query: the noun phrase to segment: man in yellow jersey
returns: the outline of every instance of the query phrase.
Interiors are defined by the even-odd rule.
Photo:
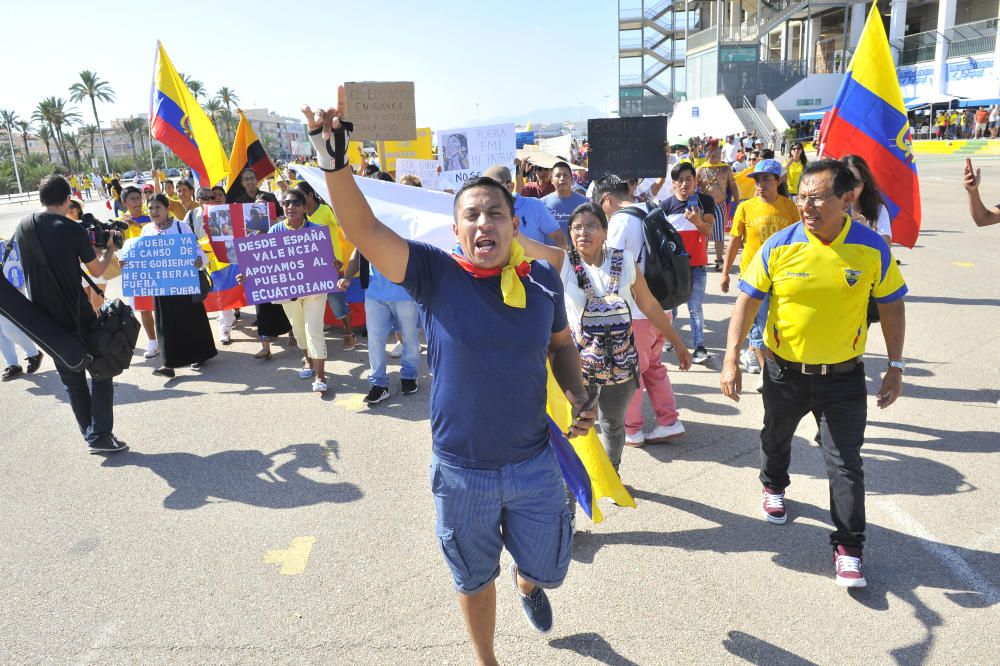
[[[742,253],[739,266],[741,275],[745,274],[751,261],[765,241],[772,235],[800,220],[801,216],[797,207],[792,200],[779,194],[778,188],[782,172],[780,163],[772,159],[759,161],[748,175],[754,181],[756,196],[741,203],[736,210],[731,232],[732,240],[727,248],[720,288],[724,294],[729,292],[731,268],[742,246]],[[749,348],[741,355],[740,364],[742,369],[753,374],[759,373],[764,365],[763,344],[763,334],[766,323],[769,296],[764,297],[750,331]],[[762,391],[762,379],[756,390]]]
[[[823,452],[830,484],[831,514],[835,529],[831,536],[837,584],[847,587],[866,586],[861,566],[865,527],[864,480],[861,453],[867,417],[867,392],[862,357],[867,336],[867,305],[870,297],[877,303],[889,361],[877,398],[877,406],[885,409],[900,396],[902,385],[906,285],[884,239],[866,225],[852,221],[846,212],[854,197],[855,178],[848,168],[836,160],[820,160],[805,167],[796,200],[804,220],[772,235],[753,258],[739,285],[741,290],[730,322],[721,382],[722,394],[738,402],[741,386],[738,354],[762,299],[771,294],[765,334],[764,417],[760,479],[763,485],[763,513],[770,523],[781,524],[786,521],[784,494],[789,482],[791,440],[802,417],[811,412],[820,424]]]

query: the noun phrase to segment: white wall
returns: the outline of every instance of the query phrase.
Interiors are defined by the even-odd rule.
[[[783,116],[798,120],[798,113],[832,106],[844,77],[844,74],[813,74],[800,81],[787,91],[773,101],[776,108]],[[799,105],[800,100],[820,100],[816,103]]]
[[[671,144],[678,143],[686,143],[687,139],[693,136],[707,135],[717,137],[740,133],[746,130],[724,95],[719,95],[691,101],[677,102],[668,123],[668,138]]]

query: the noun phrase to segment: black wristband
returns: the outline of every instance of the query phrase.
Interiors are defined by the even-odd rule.
[[[333,163],[333,169],[320,166],[324,171],[333,172],[338,171],[349,166],[348,148],[350,140],[350,134],[353,130],[353,124],[347,121],[341,121],[341,127],[336,129],[332,129],[330,138],[325,141],[326,150]],[[312,137],[321,133],[323,128],[317,128],[309,133]]]

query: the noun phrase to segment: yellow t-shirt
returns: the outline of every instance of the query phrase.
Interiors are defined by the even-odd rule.
[[[79,182],[76,176],[71,176],[69,180],[70,185],[74,189],[78,189],[79,183]]]
[[[867,310],[870,297],[881,303],[890,303],[902,297],[908,292],[901,273],[885,241],[872,229],[845,216],[844,229],[831,243],[826,244],[808,232],[801,222],[772,235],[752,260],[740,283],[740,289],[753,298],[762,299],[769,292],[771,296],[765,333],[765,345],[777,355],[789,361],[810,364],[832,364],[846,361],[864,353],[867,333]]]
[[[734,179],[739,189],[739,196],[741,201],[751,199],[755,194],[755,189],[756,185],[754,179],[749,176],[755,168],[751,166],[740,172],[734,175]]]
[[[774,203],[769,203],[758,197],[754,197],[740,203],[735,212],[731,233],[732,237],[743,237],[742,253],[739,266],[741,274],[745,273],[751,261],[763,244],[770,236],[800,220],[800,211],[791,199],[779,195]]]
[[[183,220],[188,210],[182,203],[178,197],[174,196],[175,197],[168,197],[169,203],[170,201],[169,210],[174,217],[179,220]]]
[[[797,161],[791,161],[787,166],[787,183],[790,194],[795,195],[798,191],[799,184],[803,170],[803,166],[801,162],[796,160]]]
[[[309,215],[308,219],[315,224],[329,227],[331,232],[331,240],[335,256],[338,261],[344,262],[343,256],[350,256],[349,254],[345,255],[342,248],[343,235],[338,221],[331,207],[325,203],[321,203],[314,213]]]

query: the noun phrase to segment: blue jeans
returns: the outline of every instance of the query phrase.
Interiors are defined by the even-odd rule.
[[[111,437],[113,428],[113,384],[111,378],[99,380],[91,379],[91,384],[88,388],[86,372],[75,372],[56,364],[56,368],[62,382],[66,388],[72,409],[82,435],[89,445],[106,441]]]
[[[691,268],[692,284],[691,296],[687,304],[692,334],[692,346],[696,349],[704,346],[704,323],[703,306],[707,283],[707,269],[703,266]],[[676,321],[677,309],[672,312]]]
[[[366,295],[365,301],[366,323],[368,331],[368,352],[371,371],[369,379],[370,386],[389,387],[386,366],[386,343],[393,331],[394,321],[398,323],[403,339],[403,350],[400,375],[400,379],[417,379],[420,359],[419,331],[418,327],[419,315],[415,301],[383,301]]]
[[[770,292],[765,296],[760,305],[750,330],[748,348],[764,350],[764,344],[763,339],[767,320],[770,298]]]
[[[349,314],[349,306],[346,300],[346,294],[343,292],[332,292],[327,294],[327,301],[335,318],[342,320]]]
[[[521,577],[543,588],[556,588],[564,581],[570,563],[573,539],[570,513],[564,502],[564,483],[558,461],[547,443],[539,453],[526,460],[505,465],[497,469],[466,468],[449,465],[433,453],[430,468],[431,487],[436,509],[436,530],[442,552],[452,575],[456,589],[462,594],[474,595],[486,588],[500,574],[500,558],[504,546],[511,553]]]

